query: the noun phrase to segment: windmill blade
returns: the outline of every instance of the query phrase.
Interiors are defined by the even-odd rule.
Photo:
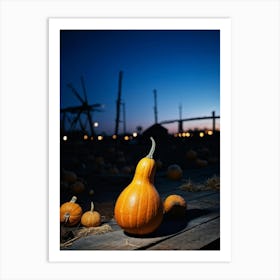
[[[88,120],[90,128],[91,136],[95,135],[94,134],[93,125],[93,123],[91,115],[90,110],[87,111]]]
[[[87,128],[88,119],[86,118],[84,121],[83,125],[85,129],[85,131],[87,131],[88,133]]]
[[[87,95],[86,91],[85,84],[83,76],[80,77],[81,81],[83,90],[85,102],[88,103]]]
[[[94,103],[96,104],[93,104],[90,106],[95,108],[96,107],[104,107],[104,105],[99,103]]]
[[[80,110],[76,117],[74,119],[71,124],[71,128],[73,128],[73,127],[77,122],[80,118],[81,115],[83,111],[84,110]]]
[[[66,119],[70,124],[71,122],[72,121],[70,117],[66,114]]]
[[[99,112],[104,112],[104,110],[102,109],[95,109],[92,111]]]
[[[104,106],[103,104],[95,103],[97,104],[89,105],[89,109],[93,111],[98,111],[100,112],[105,111],[103,110]]]
[[[83,132],[86,132],[86,125],[82,123],[82,121],[80,117],[79,119],[79,123],[81,128]]]
[[[72,85],[72,84],[69,83],[67,86],[70,88],[75,95],[81,102],[81,103],[85,103],[85,102],[76,90]]]
[[[67,111],[64,111],[60,113],[62,114],[61,121],[61,127],[63,131],[66,131],[66,124],[70,124],[71,126],[72,120],[69,116],[69,115]]]
[[[69,107],[61,109],[61,113],[67,112],[68,113],[76,114],[77,113],[81,110],[81,106],[71,106],[73,107]]]

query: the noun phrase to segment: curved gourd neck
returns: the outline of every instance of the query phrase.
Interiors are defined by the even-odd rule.
[[[154,183],[155,169],[155,159],[154,161],[153,156],[155,149],[156,145],[154,140],[151,136],[152,145],[150,150],[147,156],[143,158],[138,162],[133,180],[135,182],[148,181],[153,184]]]
[[[152,140],[152,145],[150,150],[146,157],[146,158],[153,159],[153,155],[156,147],[156,144],[153,138],[154,137],[150,137],[151,142]]]

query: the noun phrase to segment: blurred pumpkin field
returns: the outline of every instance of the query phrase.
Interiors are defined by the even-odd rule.
[[[116,214],[116,202],[121,193],[131,182],[135,174],[137,164],[148,152],[151,147],[150,140],[139,137],[134,141],[115,141],[105,138],[101,141],[70,141],[61,143],[60,203],[61,227],[60,237],[62,249],[74,240],[92,234],[102,234],[113,230],[109,224]],[[196,139],[188,140],[172,137],[162,140],[157,139],[156,147],[153,151],[152,157],[155,170],[153,182],[162,204],[162,212],[165,218],[172,215],[167,214],[173,204],[180,210],[178,218],[182,217],[182,212],[187,211],[187,202],[178,195],[178,191],[195,192],[210,190],[219,190],[220,186],[219,181],[219,134],[207,139]],[[144,180],[151,180],[143,175]],[[159,218],[158,223],[160,223],[163,217]]]

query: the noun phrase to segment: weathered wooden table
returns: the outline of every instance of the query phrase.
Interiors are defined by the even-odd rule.
[[[185,218],[177,220],[164,219],[160,227],[153,233],[149,235],[140,237],[130,236],[125,233],[116,223],[113,218],[107,223],[111,226],[112,231],[98,235],[92,235],[81,238],[75,241],[69,246],[64,248],[64,250],[219,250],[220,226],[220,195],[219,191],[210,190],[206,191],[191,192],[178,189],[174,184],[174,188],[169,188],[160,192],[161,197],[163,198],[172,193],[178,194],[184,197],[187,202],[188,207]]]

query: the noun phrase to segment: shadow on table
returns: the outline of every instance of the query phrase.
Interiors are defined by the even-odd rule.
[[[163,222],[162,223],[158,229],[154,232],[150,234],[144,235],[139,236],[130,234],[125,232],[126,235],[132,237],[151,238],[158,237],[162,237],[178,233],[186,228],[191,220],[196,219],[202,216],[207,215],[210,211],[206,209],[189,209],[191,210],[187,210],[184,216],[180,218],[175,219],[175,218],[164,216]]]

